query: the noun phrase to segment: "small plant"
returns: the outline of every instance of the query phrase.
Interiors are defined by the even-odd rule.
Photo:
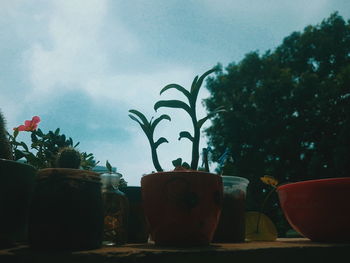
[[[127,183],[124,179],[122,174],[119,175],[121,176],[120,179],[118,186],[119,188],[123,188],[127,187]],[[106,162],[106,167],[108,171],[109,174],[113,174],[114,173],[112,165],[110,164],[108,160]]]
[[[75,148],[71,147],[64,147],[58,153],[56,162],[57,167],[62,168],[68,168],[79,169],[81,162],[81,156],[80,154]]]
[[[14,160],[25,159],[26,163],[31,165],[38,169],[55,167],[57,163],[57,156],[60,150],[66,147],[75,148],[79,145],[79,142],[74,145],[72,138],[60,133],[60,129],[58,127],[55,131],[51,131],[44,133],[38,126],[41,120],[39,116],[35,116],[30,120],[26,120],[23,125],[13,128],[13,134],[6,134],[8,135]],[[81,163],[80,166],[85,170],[90,170],[95,167],[98,163],[94,158],[93,153],[80,152]],[[18,135],[22,132],[30,133],[31,143],[30,147],[24,142],[18,140]]]
[[[175,89],[184,94],[187,99],[187,103],[179,100],[162,100],[155,103],[154,107],[155,111],[163,107],[182,109],[186,111],[192,120],[193,128],[193,135],[188,131],[181,131],[179,134],[179,141],[183,138],[189,139],[192,143],[192,159],[190,168],[194,170],[198,169],[199,155],[200,129],[205,122],[216,114],[224,111],[223,107],[219,107],[205,117],[198,120],[196,112],[196,104],[200,88],[205,78],[210,74],[216,71],[216,67],[204,73],[201,77],[196,76],[193,80],[190,91],[177,84],[170,84],[166,86],[160,91],[160,95],[170,89]],[[160,121],[164,119],[171,120],[168,115],[163,115],[152,122],[152,118],[149,122],[142,113],[136,110],[130,110],[130,118],[139,123],[142,129],[145,133],[151,145],[153,163],[157,171],[163,171],[159,163],[156,149],[161,143],[168,142],[163,136],[155,142],[153,138],[154,129]],[[180,158],[173,162],[174,166],[187,166],[187,163],[182,163],[182,159]]]
[[[152,160],[155,168],[158,171],[163,171],[163,170],[159,162],[158,156],[157,153],[157,148],[163,143],[167,143],[168,141],[166,138],[162,137],[160,138],[155,142],[153,137],[155,128],[162,120],[167,120],[171,121],[171,119],[168,115],[164,114],[157,118],[154,121],[152,117],[150,121],[148,121],[144,114],[136,110],[129,110],[130,114],[129,115],[130,118],[135,121],[139,124],[146,135],[148,139],[151,149]]]
[[[0,158],[9,160],[13,159],[10,143],[8,139],[7,134],[5,127],[5,120],[1,112],[0,113]]]

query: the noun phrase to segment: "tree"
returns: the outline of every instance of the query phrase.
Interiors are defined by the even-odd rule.
[[[235,167],[234,174],[248,178],[251,182],[250,187],[248,208],[256,210],[261,203],[265,189],[259,178],[266,174],[273,176],[282,183],[309,179],[350,176],[350,110],[350,21],[346,22],[336,13],[335,13],[316,26],[307,26],[303,32],[295,32],[285,38],[282,44],[273,51],[268,51],[262,55],[257,52],[248,53],[241,62],[228,65],[225,71],[221,69],[216,75],[207,81],[207,87],[212,95],[204,102],[209,112],[221,105],[228,110],[214,119],[211,127],[206,130],[210,145],[214,150],[213,159],[217,160],[227,147],[232,151]],[[277,216],[277,199],[271,201],[269,212]]]

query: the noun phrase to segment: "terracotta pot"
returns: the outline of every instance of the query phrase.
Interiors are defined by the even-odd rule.
[[[33,191],[36,172],[35,168],[29,165],[9,160],[0,159],[0,239],[0,247],[9,247],[14,245],[16,241],[25,241],[27,238],[27,225],[29,208],[31,197]]]
[[[150,234],[156,245],[194,246],[199,245],[208,245],[212,240],[219,218],[221,210],[223,193],[222,178],[218,175],[209,173],[190,170],[182,170],[180,171],[162,172],[150,174],[145,176],[141,179],[142,194],[145,212],[150,228]]]
[[[103,209],[99,174],[90,171],[64,168],[50,168],[48,169],[39,170],[31,208],[29,224],[29,243],[31,247],[43,249],[66,249],[70,250],[91,249],[100,247],[102,243],[103,231]]]

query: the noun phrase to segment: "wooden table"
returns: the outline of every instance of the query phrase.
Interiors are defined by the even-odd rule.
[[[286,263],[291,262],[295,263],[312,262],[325,262],[329,263],[338,262],[350,262],[350,243],[346,244],[317,243],[301,238],[293,238],[283,239],[281,238],[274,242],[250,242],[231,244],[213,244],[207,247],[180,248],[168,247],[156,247],[152,244],[129,244],[119,247],[107,247],[99,249],[86,251],[67,252],[59,251],[39,251],[30,249],[28,246],[24,245],[9,249],[4,249],[0,250],[0,263],[14,262],[27,263],[76,263],[80,262],[89,263],[130,262],[136,263],[143,262],[162,262],[166,263],[179,262],[204,263],[208,262],[212,263],[231,262],[229,263],[250,262]]]

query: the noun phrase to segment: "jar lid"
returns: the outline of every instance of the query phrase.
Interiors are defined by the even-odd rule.
[[[101,178],[102,188],[109,188],[111,187],[115,189],[118,188],[122,174],[118,173],[104,173],[100,176]]]

